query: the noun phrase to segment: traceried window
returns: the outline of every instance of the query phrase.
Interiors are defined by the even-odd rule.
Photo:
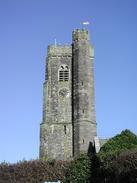
[[[61,82],[70,80],[69,79],[69,70],[68,66],[64,65],[62,65],[59,70],[59,81]]]

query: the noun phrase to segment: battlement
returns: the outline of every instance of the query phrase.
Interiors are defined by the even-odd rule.
[[[84,29],[80,30],[82,29],[77,29],[73,31],[72,35],[73,41],[82,40],[88,40],[89,42],[90,37],[89,39],[89,34],[88,30]]]
[[[67,56],[71,57],[72,55],[72,47],[67,45],[49,45],[48,48],[48,57],[51,56],[51,57],[62,56]]]

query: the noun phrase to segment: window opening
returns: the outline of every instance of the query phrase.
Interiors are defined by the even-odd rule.
[[[59,72],[59,81],[68,81],[69,79],[69,71],[68,66],[65,67],[61,66]]]
[[[84,138],[83,140],[83,145],[84,143]]]
[[[66,125],[64,125],[64,131],[65,135],[67,131],[66,129]]]

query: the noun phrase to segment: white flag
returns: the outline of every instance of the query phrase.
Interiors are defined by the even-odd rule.
[[[85,21],[87,22],[83,22],[83,25],[89,25],[90,24],[89,21]]]

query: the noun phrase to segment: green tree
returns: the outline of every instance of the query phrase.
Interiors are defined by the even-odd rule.
[[[122,134],[119,134],[114,137],[110,139],[109,139],[107,143],[103,145],[99,153],[98,154],[99,158],[100,156],[101,161],[105,161],[110,160],[115,156],[119,155],[120,153],[130,149],[134,149],[137,148],[137,136],[129,130],[125,130],[120,133]]]

